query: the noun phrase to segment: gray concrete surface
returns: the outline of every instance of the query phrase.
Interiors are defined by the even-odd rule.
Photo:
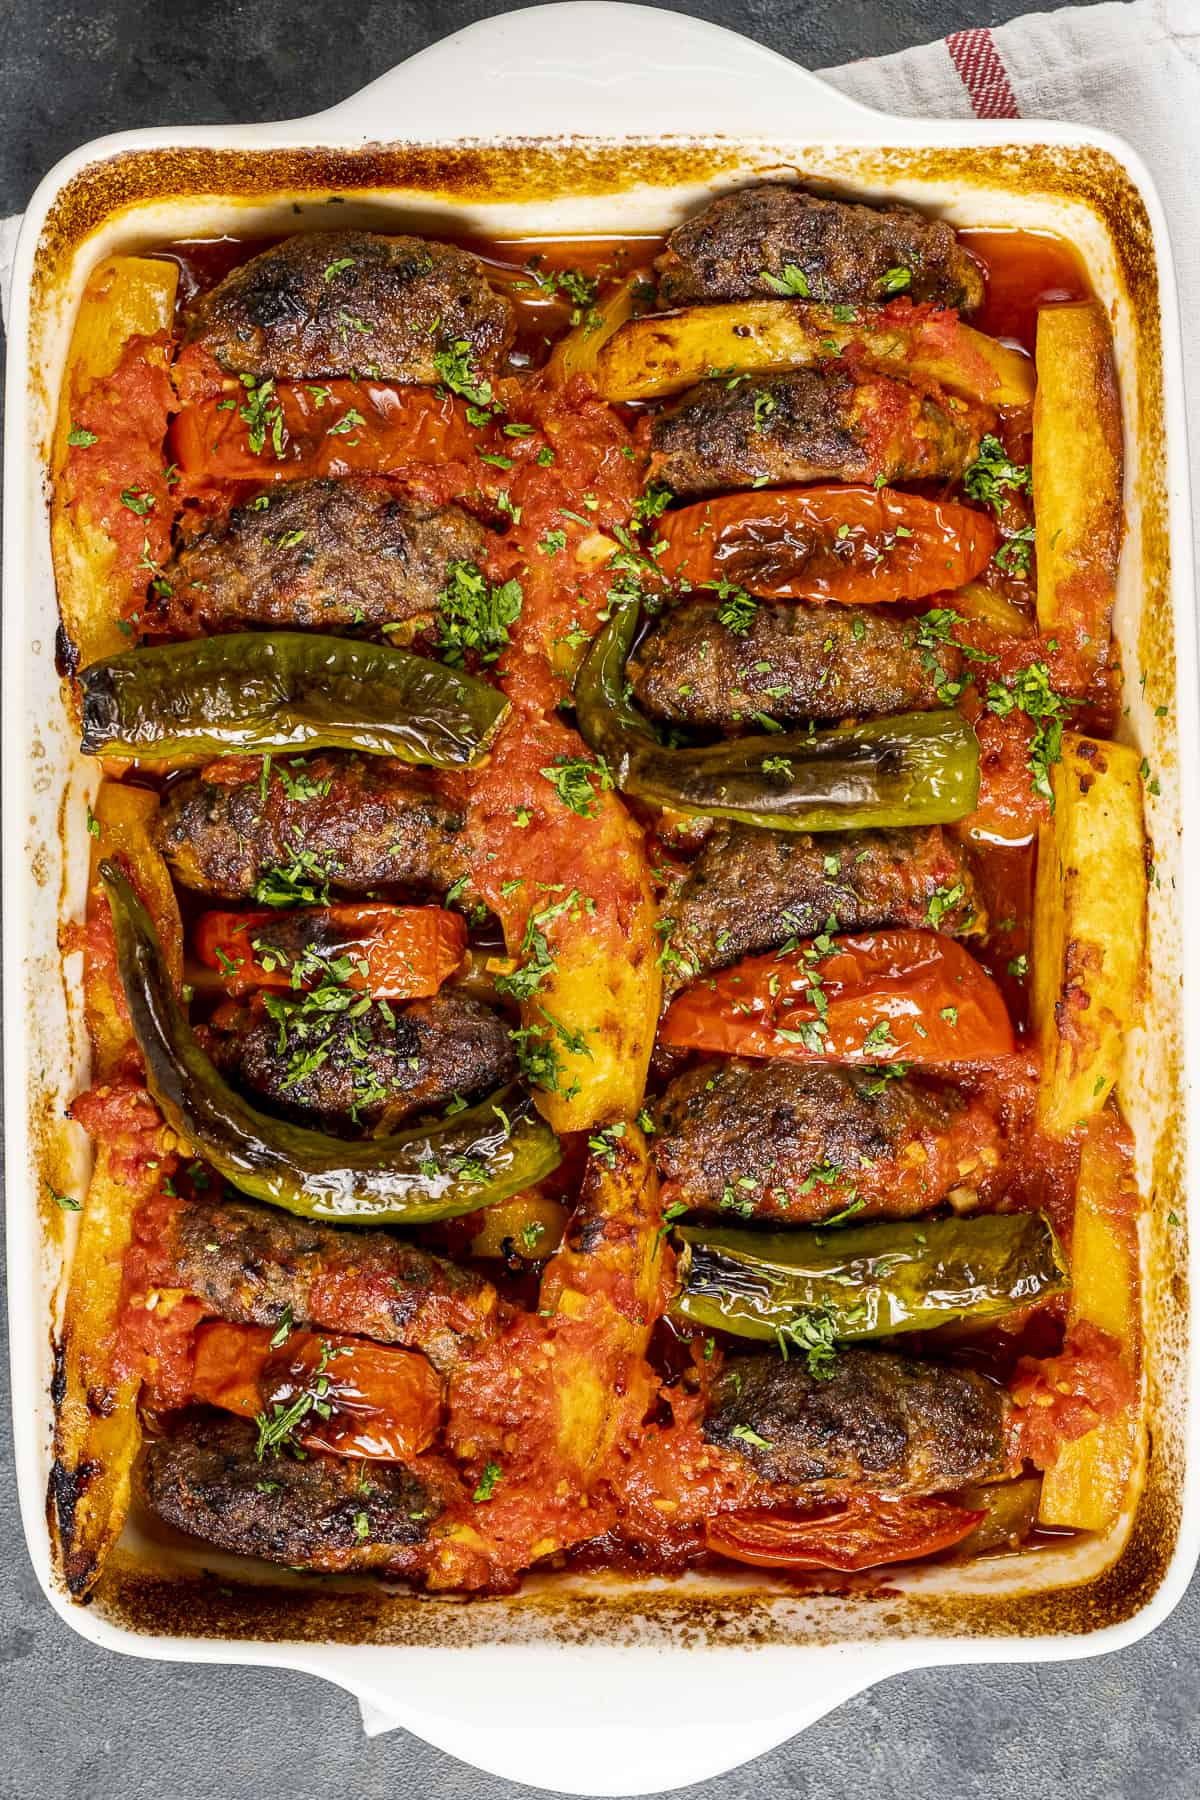
[[[283,1793],[310,1800],[515,1800],[532,1791],[486,1778],[400,1732],[370,1743],[361,1736],[355,1703],[323,1683],[285,1673],[149,1665],[108,1656],[85,1645],[57,1621],[39,1595],[24,1549],[11,1469],[0,1450],[0,1800],[252,1800]],[[795,1741],[740,1771],[689,1791],[698,1800],[1196,1800],[1200,1793],[1200,1584],[1156,1636],[1120,1655],[1060,1667],[939,1670],[898,1678],[848,1704]],[[199,122],[291,116],[330,104],[441,35],[506,7],[467,0],[448,5],[397,0],[122,0],[4,0],[0,7],[0,212],[18,208],[58,156],[98,133],[173,120]],[[996,24],[1029,8],[1019,0],[699,0],[678,9],[731,26],[812,67],[900,49],[966,25]]]

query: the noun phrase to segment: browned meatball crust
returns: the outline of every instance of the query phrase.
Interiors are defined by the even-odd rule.
[[[346,894],[366,894],[382,887],[405,885],[424,891],[445,891],[467,873],[462,811],[446,802],[429,777],[382,759],[332,753],[275,759],[265,778],[258,762],[247,772],[218,768],[188,775],[173,784],[165,797],[158,828],[158,845],[178,882],[188,888],[229,899],[260,897],[259,889],[282,871],[307,884],[317,899],[326,887]]]
[[[386,1567],[401,1552],[423,1542],[441,1507],[420,1476],[404,1466],[308,1453],[301,1459],[281,1456],[260,1462],[255,1453],[257,1432],[251,1423],[229,1416],[197,1410],[181,1419],[172,1435],[148,1443],[139,1472],[139,1486],[149,1509],[176,1529],[230,1552],[281,1564],[333,1571]]]
[[[803,1488],[814,1494],[862,1489],[897,1495],[924,1495],[999,1476],[1007,1470],[1005,1428],[1008,1406],[1006,1394],[975,1371],[871,1350],[845,1348],[822,1379],[810,1373],[803,1359],[760,1354],[731,1359],[716,1382],[703,1427],[707,1440],[746,1459],[764,1479]]]
[[[995,421],[988,410],[952,396],[935,397],[889,377],[836,366],[800,369],[751,381],[707,380],[657,414],[651,428],[652,474],[679,496],[697,496],[725,489],[817,482],[874,483],[955,479],[977,458],[981,436]]]
[[[675,228],[656,264],[660,302],[666,306],[780,296],[780,283],[791,296],[833,304],[879,303],[898,291],[918,302],[934,302],[970,314],[981,305],[985,291],[982,273],[949,225],[904,206],[881,208],[820,198],[796,186],[770,183],[725,194]]]
[[[816,936],[834,919],[841,931],[858,931],[884,925],[913,928],[933,927],[948,935],[961,936],[986,931],[987,916],[968,851],[939,827],[821,834],[771,832],[740,824],[716,823],[664,913],[664,984],[668,998],[694,978],[795,938]]]
[[[730,1059],[701,1063],[674,1080],[656,1106],[655,1160],[671,1201],[702,1212],[804,1223],[820,1221],[853,1205],[858,1217],[904,1217],[930,1210],[953,1189],[986,1192],[1001,1163],[1002,1131],[986,1102],[936,1078],[816,1064]]]
[[[437,383],[443,376],[442,359],[459,351],[476,371],[494,370],[512,342],[516,324],[509,301],[490,287],[479,259],[454,246],[413,237],[356,232],[299,233],[247,261],[199,298],[189,319],[184,342],[205,348],[226,370],[259,378],[302,380],[361,375],[404,383]]]
[[[396,492],[382,479],[351,477],[281,483],[205,521],[165,568],[142,613],[143,631],[147,637],[177,639],[254,626],[327,630],[401,623],[432,614],[453,562],[478,563],[485,550],[484,529],[457,506],[433,507]]]
[[[695,726],[742,724],[762,714],[773,720],[833,720],[937,708],[939,687],[958,674],[962,661],[956,647],[939,645],[936,659],[921,645],[918,626],[881,609],[831,606],[795,601],[761,602],[738,611],[739,630],[723,622],[724,603],[695,596],[672,607],[640,643],[628,666],[638,705],[655,718]]]

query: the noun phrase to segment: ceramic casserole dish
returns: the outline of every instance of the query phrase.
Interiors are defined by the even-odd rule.
[[[1157,1625],[1185,1590],[1200,1538],[1187,1195],[1197,1157],[1196,1070],[1200,1065],[1200,949],[1184,923],[1199,877],[1193,848],[1200,779],[1190,526],[1177,298],[1162,209],[1146,171],[1126,144],[1100,133],[1045,122],[929,123],[869,112],[781,59],[731,34],[666,12],[594,3],[533,9],[471,28],[411,60],[328,113],[281,124],[150,130],[95,141],[49,174],[30,203],[16,258],[9,338],[4,577],[4,944],[9,1277],[16,1454],[26,1537],[46,1597],[71,1627],[104,1648],[161,1659],[278,1665],[328,1678],[359,1698],[369,1730],[399,1723],[464,1760],[513,1779],[578,1793],[646,1793],[694,1782],[769,1749],[853,1693],[896,1671],[935,1664],[1079,1657],[1124,1646]],[[1077,1535],[1027,1556],[909,1569],[871,1594],[797,1592],[760,1571],[647,1580],[577,1574],[529,1578],[518,1597],[462,1603],[274,1571],[253,1581],[214,1551],[165,1550],[129,1528],[86,1609],[70,1602],[54,1578],[46,1520],[55,1324],[71,1250],[71,1220],[47,1201],[47,1186],[85,1175],[85,1140],[63,1109],[88,1078],[78,957],[60,958],[59,925],[80,915],[89,873],[84,806],[96,786],[60,697],[47,510],[47,462],[67,344],[84,282],[102,256],[176,240],[340,225],[513,237],[656,234],[720,188],[782,175],[860,199],[902,198],[960,225],[1047,231],[1074,243],[1112,320],[1124,418],[1127,526],[1114,621],[1125,663],[1122,736],[1151,763],[1149,965],[1144,1026],[1128,1040],[1121,1090],[1146,1207],[1140,1222],[1146,1370],[1147,1458],[1129,1510],[1107,1536]]]

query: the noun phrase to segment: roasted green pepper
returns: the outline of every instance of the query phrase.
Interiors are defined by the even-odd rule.
[[[83,698],[83,752],[92,754],[175,757],[342,748],[443,768],[471,767],[485,754],[509,705],[500,692],[482,681],[406,651],[334,637],[286,632],[232,634],[175,644],[136,649],[92,664],[79,677]]]
[[[595,639],[575,679],[575,705],[580,730],[591,749],[604,758],[618,790],[687,814],[727,818],[772,829],[823,831],[952,822],[968,815],[978,802],[979,746],[970,724],[956,711],[912,713],[832,729],[756,736],[700,748],[666,749],[627,697],[625,664],[636,630],[638,607],[632,602],[621,606]]]
[[[977,1323],[1057,1293],[1070,1286],[1065,1257],[1048,1219],[1037,1212],[883,1222],[852,1228],[759,1232],[735,1228],[684,1227],[673,1312],[693,1323],[750,1338],[806,1344],[816,1323],[834,1340],[865,1339],[927,1329],[965,1318]]]
[[[147,1083],[168,1125],[198,1154],[238,1189],[296,1214],[342,1223],[417,1224],[453,1217],[493,1204],[538,1181],[558,1165],[561,1151],[553,1132],[532,1110],[530,1098],[513,1086],[444,1122],[354,1143],[278,1120],[253,1108],[226,1083],[200,1046],[177,999],[153,923],[122,870],[109,860],[99,866],[113,918],[118,967],[134,1033],[145,1062]]]

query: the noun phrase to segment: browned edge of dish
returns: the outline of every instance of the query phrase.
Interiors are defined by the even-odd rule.
[[[644,1591],[610,1578],[580,1586],[539,1580],[515,1600],[434,1601],[381,1587],[313,1579],[284,1583],[269,1569],[251,1583],[198,1570],[163,1574],[119,1551],[95,1590],[94,1603],[111,1623],[135,1633],[190,1638],[447,1647],[500,1642],[637,1642],[678,1646],[808,1643],[926,1637],[1067,1637],[1117,1625],[1147,1606],[1166,1574],[1180,1528],[1183,1444],[1177,1400],[1187,1336],[1188,1286],[1181,1266],[1171,1271],[1150,1246],[1156,1312],[1148,1324],[1148,1414],[1172,1427],[1152,1435],[1145,1485],[1125,1550],[1099,1577],[1078,1586],[1018,1595],[940,1594],[875,1587],[836,1595],[763,1581],[733,1590],[681,1583]],[[46,364],[42,347],[80,244],[98,228],[144,203],[203,197],[250,205],[286,196],[305,199],[305,226],[314,226],[313,206],[399,191],[405,208],[545,200],[714,181],[739,173],[807,178],[804,149],[785,162],[776,147],[716,138],[595,143],[586,140],[245,150],[186,147],[130,151],[84,167],[54,197],[37,250],[31,295],[30,379]],[[813,172],[818,189],[851,191],[898,178],[1080,201],[1103,220],[1136,324],[1136,417],[1128,422],[1140,444],[1144,598],[1138,634],[1139,663],[1167,693],[1175,693],[1158,276],[1151,224],[1139,191],[1119,161],[1095,146],[1002,145],[932,149],[855,147],[839,154],[844,180]],[[1150,1194],[1158,1210],[1183,1209],[1182,1098],[1157,1145]],[[63,1158],[64,1128],[53,1103],[37,1087],[30,1095],[32,1142],[50,1179]],[[1176,1017],[1161,1065],[1173,1098],[1182,1096],[1182,1054]],[[1174,746],[1166,734],[1156,751],[1160,768],[1174,762]]]

